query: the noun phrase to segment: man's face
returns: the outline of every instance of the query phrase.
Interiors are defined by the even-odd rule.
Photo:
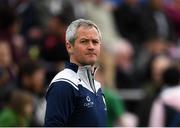
[[[78,28],[77,33],[76,39],[74,43],[74,45],[72,45],[69,43],[66,44],[68,52],[70,53],[70,61],[81,66],[88,65],[94,65],[98,58],[100,54],[100,45],[101,47],[100,37],[98,31],[93,27],[84,27],[82,26]]]

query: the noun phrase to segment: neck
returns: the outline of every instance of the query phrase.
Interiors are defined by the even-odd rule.
[[[89,65],[93,68],[95,64],[91,65],[91,64],[80,63],[71,58],[70,57],[70,62],[75,64],[79,66],[79,67],[83,67],[84,66]]]

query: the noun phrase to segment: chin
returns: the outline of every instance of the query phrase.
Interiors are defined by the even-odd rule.
[[[96,63],[97,59],[96,57],[87,57],[85,58],[84,58],[78,61],[83,65],[94,65]]]
[[[93,61],[89,61],[88,60],[87,65],[94,65],[96,62],[96,60],[91,60]]]

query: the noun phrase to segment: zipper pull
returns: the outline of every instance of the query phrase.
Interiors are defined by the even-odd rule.
[[[88,79],[89,81],[90,86],[95,94],[96,94],[96,90],[94,80],[94,76],[91,69],[91,66],[86,66]]]

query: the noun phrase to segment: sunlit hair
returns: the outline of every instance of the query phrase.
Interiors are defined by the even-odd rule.
[[[85,27],[93,27],[97,30],[99,34],[100,40],[102,40],[101,32],[100,31],[96,24],[89,20],[82,19],[78,19],[78,20],[73,21],[68,27],[66,31],[66,41],[72,44],[74,44],[75,41],[77,37],[77,33],[76,33],[78,28],[82,26]]]

